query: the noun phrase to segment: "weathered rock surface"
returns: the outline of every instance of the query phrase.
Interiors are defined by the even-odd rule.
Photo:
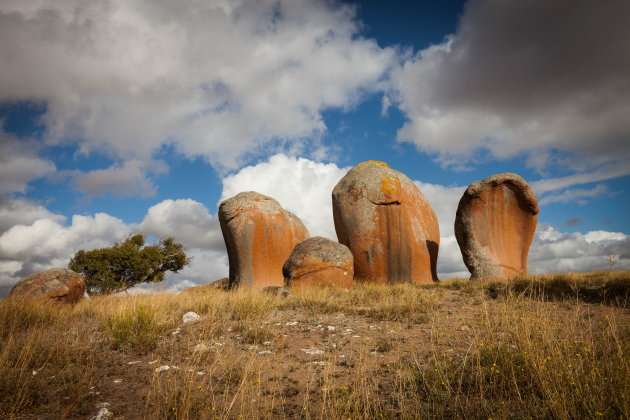
[[[471,274],[471,279],[485,277],[508,278],[527,272],[527,259],[529,248],[537,225],[538,204],[534,193],[527,183],[517,174],[505,173],[492,176],[469,186],[460,200],[454,225],[456,238],[466,265]]]
[[[334,188],[332,195],[334,223],[339,242],[347,246],[354,255],[355,281],[382,283],[399,283],[403,282],[430,283],[438,280],[436,269],[439,244],[439,228],[437,218],[430,204],[412,181],[402,173],[392,169],[384,162],[368,161],[355,166],[347,173]]]
[[[341,290],[351,288],[354,275],[354,263],[351,251],[344,245],[323,237],[311,237],[297,244],[283,267],[285,286],[297,289],[314,286],[325,287],[334,287]]]
[[[9,297],[47,298],[64,303],[74,303],[82,299],[86,288],[86,283],[83,276],[71,270],[62,268],[53,268],[45,271],[32,274],[21,279],[14,286],[9,294]]]
[[[282,272],[282,266],[291,253],[296,244],[309,237],[308,230],[297,216],[283,209],[275,199],[251,191],[241,193],[220,203],[218,214],[221,228],[228,252],[229,262],[229,277],[231,287],[238,286],[253,286],[259,288],[270,286],[284,286],[284,280]]]

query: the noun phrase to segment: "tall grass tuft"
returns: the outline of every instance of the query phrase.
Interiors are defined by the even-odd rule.
[[[616,272],[595,272],[584,275],[572,273],[566,273],[538,276],[522,276],[505,283],[491,282],[485,286],[491,297],[512,292],[549,300],[576,300],[594,303],[602,302],[607,303],[618,303],[626,301],[630,298],[630,272],[618,271]]]
[[[152,309],[146,304],[139,304],[124,309],[109,316],[106,321],[106,331],[111,338],[113,348],[119,350],[133,350],[143,354],[156,348],[158,335],[166,329],[166,325],[160,322]]]

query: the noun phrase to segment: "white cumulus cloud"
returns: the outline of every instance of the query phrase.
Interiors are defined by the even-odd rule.
[[[277,154],[265,162],[243,168],[238,172],[223,179],[222,201],[244,191],[255,191],[274,198],[286,209],[297,215],[304,223],[312,236],[322,236],[336,240],[336,234],[332,214],[332,189],[350,168],[340,168],[333,164],[318,163],[304,158],[289,157],[283,154]]]
[[[66,267],[71,257],[80,249],[90,249],[103,247],[125,238],[132,231],[122,220],[103,213],[98,213],[92,216],[73,215],[70,225],[62,225],[60,216],[42,214],[43,217],[26,224],[16,224],[0,235],[0,287],[15,284],[21,277],[53,267]]]
[[[15,225],[0,236],[0,259],[6,260],[10,259],[25,261],[40,262],[60,259],[69,260],[73,249],[77,248],[92,249],[120,239],[129,234],[129,228],[119,219],[103,213],[98,213],[92,216],[73,215],[71,225],[65,226],[49,218],[38,219],[29,225]]]
[[[531,273],[561,272],[568,271],[588,271],[609,269],[609,256],[615,255],[615,269],[630,269],[630,236],[619,232],[593,231],[583,234],[578,232],[572,233],[563,233],[546,224],[540,224],[538,228],[530,249],[528,267]]]
[[[467,186],[447,186],[436,184],[425,183],[420,181],[413,181],[427,199],[436,213],[438,220],[440,231],[440,235],[443,237],[454,235],[454,224],[457,208],[460,200]]]
[[[147,214],[142,222],[138,227],[139,231],[158,238],[170,237],[190,248],[195,248],[218,251],[225,251],[225,247],[219,224],[216,215],[212,215],[204,205],[192,199],[183,199],[173,200],[167,199],[149,208]]]
[[[0,123],[0,194],[17,192],[25,194],[28,182],[33,180],[51,175],[55,172],[56,166],[52,161],[38,157],[37,152],[39,147],[33,140],[18,140],[15,136],[5,133],[1,128]]]
[[[100,182],[89,174],[87,179],[77,178],[77,188],[87,192],[120,186],[119,177],[125,174],[135,180],[142,180],[129,166],[134,161],[150,162],[154,153],[165,145],[189,157],[202,156],[219,168],[235,169],[244,157],[263,152],[269,147],[281,147],[315,139],[326,130],[321,113],[324,109],[353,107],[365,93],[382,89],[384,78],[396,55],[394,48],[382,49],[372,40],[361,38],[354,7],[343,3],[311,0],[263,0],[257,1],[185,0],[176,2],[95,0],[23,1],[1,0],[0,5],[0,101],[38,100],[47,106],[41,121],[45,128],[45,139],[48,145],[75,141],[86,155],[97,149],[127,164],[107,170],[107,180]],[[151,185],[141,183],[133,187],[142,194],[151,191]]]
[[[31,225],[35,220],[42,219],[49,219],[56,222],[61,223],[65,221],[65,216],[55,214],[51,212],[43,206],[25,198],[12,198],[0,196],[0,235],[15,225]]]

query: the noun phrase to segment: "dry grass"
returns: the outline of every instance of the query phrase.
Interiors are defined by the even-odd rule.
[[[390,286],[357,285],[347,293],[330,290],[306,290],[287,298],[246,290],[227,292],[206,287],[188,293],[100,297],[71,306],[13,299],[0,301],[0,418],[92,417],[99,402],[110,402],[113,413],[127,417],[172,418],[385,418],[401,416],[407,418],[630,418],[630,315],[627,308],[630,272],[597,273],[523,277],[507,283],[452,280],[429,286],[398,285]],[[181,324],[183,313],[196,311],[203,319],[193,324]],[[320,348],[321,354],[308,355],[301,349]],[[159,365],[172,366],[168,371],[154,372]],[[123,383],[112,385],[118,377]]]

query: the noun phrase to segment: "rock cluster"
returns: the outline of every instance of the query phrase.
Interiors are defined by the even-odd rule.
[[[353,255],[347,247],[339,243],[323,237],[311,237],[297,244],[282,268],[286,287],[292,287],[296,289],[315,286],[322,287],[328,286],[343,290],[351,287],[354,275]]]
[[[41,272],[32,274],[21,279],[14,286],[8,296],[11,297],[45,298],[64,303],[74,303],[83,298],[86,286],[85,280],[83,276],[71,270],[62,268],[53,268]]]
[[[527,272],[527,258],[530,245],[536,228],[538,209],[536,197],[529,185],[517,174],[505,173],[492,176],[469,186],[460,200],[455,221],[455,235],[465,263],[471,274],[471,280],[482,277],[507,278]]]
[[[282,272],[282,266],[291,253],[296,244],[309,237],[308,230],[298,217],[286,210],[274,199],[252,191],[240,193],[233,197],[224,201],[220,204],[218,214],[221,228],[228,253],[230,287],[241,286],[253,286],[257,288],[263,288],[267,286],[284,286],[284,280]]]
[[[437,280],[437,261],[439,246],[439,228],[436,214],[417,186],[406,176],[382,162],[366,161],[352,168],[332,190],[333,218],[339,243],[322,237],[310,238],[306,227],[296,216],[282,208],[276,200],[255,192],[244,192],[220,203],[219,220],[228,252],[230,268],[229,279],[221,282],[221,287],[252,286],[277,294],[284,286],[296,289],[313,286],[335,287],[339,289],[349,289],[354,279],[362,282],[391,284],[408,282],[429,283]],[[460,200],[455,223],[455,234],[466,265],[473,279],[481,277],[506,278],[526,272],[528,252],[536,226],[538,207],[534,192],[520,176],[513,174],[499,174],[470,185]]]
[[[429,283],[438,280],[436,268],[439,245],[439,228],[436,215],[429,203],[414,183],[406,175],[392,169],[384,162],[368,161],[355,166],[341,179],[332,192],[333,214],[335,227],[339,241],[350,249],[354,257],[355,277],[357,281],[377,283],[400,283],[404,282]]]

